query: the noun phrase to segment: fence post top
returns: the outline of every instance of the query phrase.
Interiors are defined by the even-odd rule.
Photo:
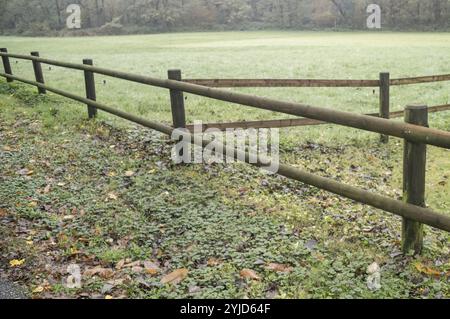
[[[0,52],[7,52],[7,48],[0,48]]]
[[[380,76],[389,76],[390,74],[390,72],[380,72]]]
[[[37,51],[32,51],[31,54],[33,56],[39,56],[39,52]]]
[[[93,60],[89,58],[85,58],[84,60],[83,58],[83,64],[93,65]]]
[[[169,70],[168,71],[168,75],[169,79],[173,80],[177,80],[180,81],[182,76],[181,74],[181,70],[179,69],[171,69]]]
[[[428,109],[428,106],[423,104],[411,104],[406,106],[406,110],[421,110]]]

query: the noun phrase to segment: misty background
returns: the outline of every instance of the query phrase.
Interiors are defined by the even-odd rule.
[[[0,0],[0,33],[33,36],[48,36],[149,33],[156,32],[185,31],[238,30],[282,29],[305,30],[337,29],[342,30],[366,30],[367,6],[372,3],[380,5],[382,10],[382,28],[390,30],[421,30],[426,31],[450,29],[450,0],[276,0],[67,0]],[[66,29],[66,20],[69,15],[66,11],[68,4],[80,4],[82,28],[77,30]]]

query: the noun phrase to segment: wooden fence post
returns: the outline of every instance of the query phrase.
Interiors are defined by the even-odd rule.
[[[170,90],[171,106],[173,121],[173,128],[186,128],[186,122],[185,109],[183,92],[175,90]],[[169,80],[173,80],[180,81],[182,80],[181,70],[168,70],[168,76]]]
[[[94,73],[90,71],[84,71],[85,80],[86,96],[87,98],[91,100],[96,101],[96,89],[95,84]],[[93,106],[88,104],[88,113],[89,119],[95,118],[97,115],[97,110],[98,109]],[[83,64],[92,66],[93,64],[93,60],[91,59],[83,59]]]
[[[404,150],[403,187],[403,198],[407,203],[425,208],[425,189],[427,144],[416,143],[405,140]],[[402,234],[402,248],[405,255],[412,250],[417,254],[422,253],[423,243],[423,224],[413,221],[407,219],[403,219]],[[405,121],[408,123],[428,127],[428,110],[427,106],[421,105],[412,105],[405,108]]]
[[[45,84],[41,63],[37,61],[32,61],[34,71],[35,75],[36,82],[40,83]],[[38,93],[41,94],[46,94],[46,89],[38,87]],[[31,56],[39,57],[39,52],[31,52]]]
[[[10,61],[8,56],[2,56],[2,60],[5,73],[6,74],[13,75],[12,72]],[[7,48],[0,48],[0,52],[4,53],[8,53]],[[13,79],[7,78],[7,82],[13,82]]]
[[[171,107],[173,122],[173,127],[176,129],[182,129],[186,128],[186,121],[184,99],[184,95],[182,91],[174,90],[170,90]],[[181,81],[182,79],[181,70],[168,70],[168,79],[171,80]],[[182,161],[183,156],[184,158],[184,148],[182,148],[177,155],[178,160]],[[182,139],[180,137],[180,142]]]
[[[380,81],[380,118],[390,119],[390,73],[380,73],[379,77]],[[389,136],[385,135],[381,135],[381,142],[384,143],[388,143],[389,141]]]

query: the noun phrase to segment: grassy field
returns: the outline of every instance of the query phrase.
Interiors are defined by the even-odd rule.
[[[20,85],[10,88],[1,81],[0,98],[0,157],[1,161],[0,216],[7,222],[0,226],[1,242],[0,266],[14,259],[27,259],[22,268],[7,269],[10,276],[27,284],[36,297],[61,296],[103,297],[214,297],[323,298],[450,297],[448,288],[450,235],[427,228],[426,251],[423,257],[399,256],[400,220],[390,215],[285,179],[266,176],[244,165],[175,167],[170,164],[169,149],[162,137],[102,113],[95,123],[87,123],[85,106],[56,97],[36,97],[34,89]],[[390,71],[392,78],[450,73],[450,34],[242,32],[234,33],[195,33],[93,38],[28,38],[0,37],[0,45],[15,53],[39,51],[43,57],[73,62],[91,57],[98,66],[164,78],[170,68],[181,68],[184,78],[316,78],[377,79],[379,72]],[[393,138],[388,146],[379,145],[377,135],[331,125],[281,130],[282,160],[310,171],[396,198],[401,198],[402,141]],[[150,119],[171,123],[168,91],[97,76],[98,100]],[[236,91],[361,113],[378,111],[378,92],[371,89],[347,89],[302,88],[298,89],[241,89]],[[188,95],[186,103],[188,120],[221,121],[287,118],[287,116]],[[429,147],[427,203],[438,211],[450,213],[449,151]],[[449,82],[392,88],[392,110],[402,110],[407,103],[449,104]],[[112,276],[88,276],[82,290],[68,290],[63,287],[64,269],[71,261],[81,264],[83,269],[99,267],[113,270]],[[47,84],[84,95],[82,72],[44,68]],[[382,290],[370,292],[366,285],[366,268],[375,261],[382,267]],[[158,265],[158,271],[150,274],[116,266],[126,259],[130,262],[149,260]],[[161,278],[172,271],[187,268],[189,276],[177,286],[161,285]],[[431,115],[430,126],[450,130],[450,111]],[[14,74],[32,78],[31,62],[12,60]],[[242,279],[242,269],[253,269],[260,278]]]

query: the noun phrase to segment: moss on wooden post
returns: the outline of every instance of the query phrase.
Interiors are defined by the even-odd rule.
[[[33,68],[35,75],[36,82],[43,84],[45,84],[42,68],[41,63],[38,61],[32,61]],[[46,89],[41,87],[38,87],[38,90],[39,94],[46,94]],[[31,52],[31,56],[39,57],[39,52]]]
[[[175,90],[171,89],[170,92],[171,105],[173,121],[173,127],[177,129],[186,127],[185,107],[184,102],[184,96],[182,91]],[[181,70],[168,70],[168,79],[178,81],[182,80]]]
[[[380,73],[380,118],[389,119],[390,117],[390,73]],[[381,142],[384,143],[388,143],[389,141],[389,136],[387,135],[381,135]]]
[[[84,73],[85,77],[85,81],[86,97],[92,101],[96,101],[96,88],[95,84],[94,73],[90,71],[85,70]],[[89,119],[94,119],[97,115],[97,108],[89,104],[88,105],[88,113]],[[91,66],[93,65],[93,60],[91,59],[83,59],[83,64]]]
[[[405,140],[404,152],[403,189],[405,202],[416,206],[425,207],[425,188],[426,168],[427,144],[410,142]],[[417,254],[421,254],[423,247],[423,224],[413,221],[407,219],[403,219],[402,234],[402,249],[405,254],[413,251]],[[408,123],[421,126],[428,126],[428,110],[427,106],[421,105],[410,105],[405,110],[405,121]]]
[[[2,56],[3,67],[4,67],[5,74],[12,75],[12,70],[9,58],[8,56]],[[8,52],[7,48],[0,48],[0,52],[4,53],[8,53]],[[5,79],[10,83],[13,82],[13,79],[9,78]]]

